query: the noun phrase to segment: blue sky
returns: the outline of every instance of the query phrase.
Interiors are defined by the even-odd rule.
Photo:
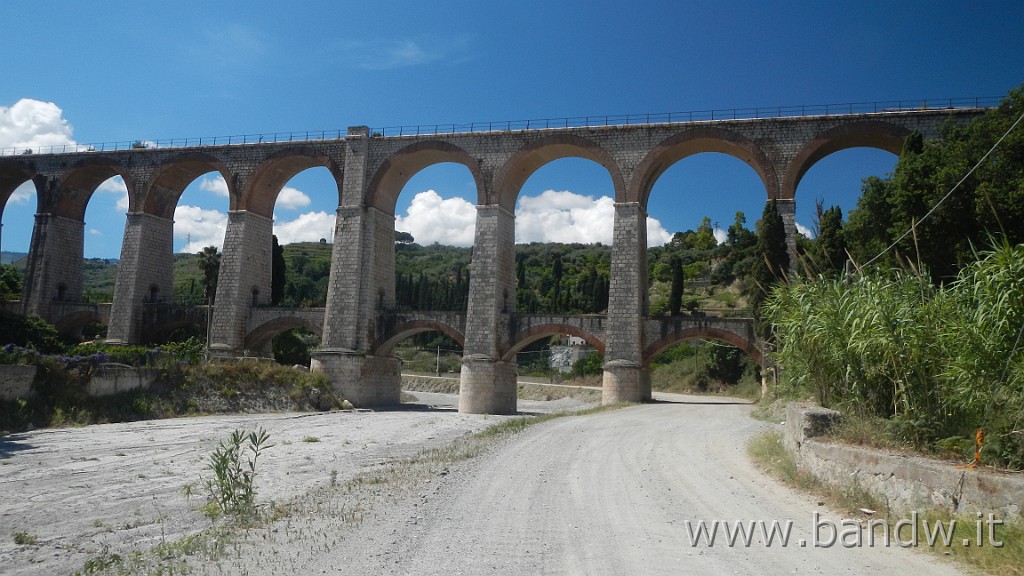
[[[349,125],[387,126],[831,103],[1001,96],[1024,81],[1024,2],[585,2],[261,2],[67,2],[7,0],[4,4],[4,47],[0,60],[0,148],[28,143],[134,141],[265,132],[345,129]],[[658,221],[652,236],[696,227],[705,214],[725,228],[742,209],[751,227],[763,208],[765,193],[754,173],[737,159],[702,153],[675,164],[655,186],[648,212]],[[569,239],[546,236],[553,229],[572,232],[579,241],[610,240],[607,173],[584,161],[569,159],[546,165],[526,183],[517,212],[518,241]],[[438,165],[416,176],[404,190],[397,210],[401,223],[421,241],[462,242],[472,225],[473,185],[464,169]],[[847,150],[824,159],[810,171],[798,190],[798,222],[810,227],[815,197],[848,210],[854,206],[862,178],[891,171],[896,157],[874,150]],[[325,170],[311,170],[294,178],[275,211],[278,236],[295,241],[328,235],[336,201]],[[203,176],[184,193],[176,217],[176,250],[217,241],[219,220],[228,207],[222,183]],[[111,180],[95,194],[86,215],[86,257],[119,257],[124,219],[123,188]],[[36,199],[23,189],[5,206],[2,249],[27,249]]]

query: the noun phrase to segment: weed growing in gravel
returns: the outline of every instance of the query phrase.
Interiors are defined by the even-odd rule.
[[[273,446],[269,442],[269,435],[264,429],[260,428],[255,431],[247,432],[237,429],[233,432],[227,442],[222,441],[218,447],[209,457],[207,467],[213,474],[212,478],[206,479],[204,483],[209,495],[209,502],[203,512],[212,518],[222,515],[231,515],[237,518],[250,519],[255,516],[255,491],[256,463],[260,454]],[[243,450],[249,453],[243,466]],[[244,450],[242,444],[248,442]]]
[[[38,539],[36,535],[25,532],[15,532],[13,536],[14,543],[18,545],[33,545],[37,543]]]

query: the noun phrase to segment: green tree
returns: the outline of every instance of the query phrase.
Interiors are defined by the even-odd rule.
[[[394,235],[394,239],[397,244],[401,244],[405,245],[414,243],[414,238],[412,234],[408,232],[401,231],[395,230]]]
[[[671,289],[669,302],[670,316],[679,316],[682,308],[682,300],[684,288],[684,276],[681,259],[677,256],[673,256],[670,261],[671,273]]]
[[[943,129],[943,139],[926,141],[917,133],[908,136],[892,176],[885,179],[870,178],[865,181],[861,198],[846,224],[846,235],[851,254],[861,263],[876,259],[883,266],[909,265],[924,269],[935,283],[952,281],[962,267],[974,260],[976,248],[989,244],[989,237],[1004,238],[1012,245],[1024,242],[1024,127],[1010,130],[1024,113],[1024,88],[1019,87],[1011,91],[1001,105],[965,125],[950,123]],[[977,170],[968,174],[977,163]],[[893,248],[883,253],[895,241]]]
[[[841,208],[834,206],[821,213],[818,226],[818,235],[814,242],[814,258],[817,269],[821,272],[829,272],[842,269],[847,258],[846,251],[846,242],[843,227],[843,220]]]
[[[717,241],[714,235],[714,230],[710,218],[705,216],[696,231],[696,234],[693,240],[693,245],[694,249],[703,251],[712,249],[717,245]]]
[[[790,266],[784,223],[778,211],[775,199],[767,203],[757,230],[757,241],[752,270],[752,281],[748,291],[748,300],[753,310],[755,319],[760,320],[760,307],[773,285],[784,281]]]
[[[215,299],[221,256],[218,250],[215,246],[208,246],[198,253],[198,264],[203,275],[204,293],[207,302],[212,304]]]
[[[286,275],[286,265],[283,247],[279,244],[277,236],[273,234],[272,239],[272,265],[271,269],[272,273],[271,282],[271,304],[276,306],[280,303],[285,293]]]
[[[0,298],[14,300],[20,298],[22,287],[21,276],[17,270],[13,265],[0,265]]]
[[[713,343],[709,348],[707,368],[708,376],[724,384],[731,385],[737,384],[742,376],[745,368],[743,361],[744,354],[739,348],[730,345]]]

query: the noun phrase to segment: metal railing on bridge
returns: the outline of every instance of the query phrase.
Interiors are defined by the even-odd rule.
[[[679,112],[603,115],[462,123],[387,126],[370,130],[371,135],[377,137],[396,137],[446,134],[587,127],[624,126],[689,122],[864,114],[909,111],[933,111],[951,109],[986,109],[999,105],[1002,97],[975,97],[922,100],[900,100],[810,105],[715,109]],[[154,140],[136,140],[79,144],[75,143],[30,148],[25,146],[0,148],[0,156],[73,153],[212,146],[311,141],[344,140],[348,129],[322,130],[261,133]]]

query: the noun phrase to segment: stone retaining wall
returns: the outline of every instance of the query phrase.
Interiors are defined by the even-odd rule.
[[[839,420],[840,413],[809,404],[793,403],[787,406],[784,444],[796,457],[799,467],[812,473],[825,482],[838,486],[857,485],[885,499],[893,511],[904,512],[942,509],[967,515],[992,513],[1005,521],[1020,522],[1024,513],[1024,474],[1001,473],[985,469],[958,469],[955,463],[824,441],[817,438],[827,432],[828,428]]]

